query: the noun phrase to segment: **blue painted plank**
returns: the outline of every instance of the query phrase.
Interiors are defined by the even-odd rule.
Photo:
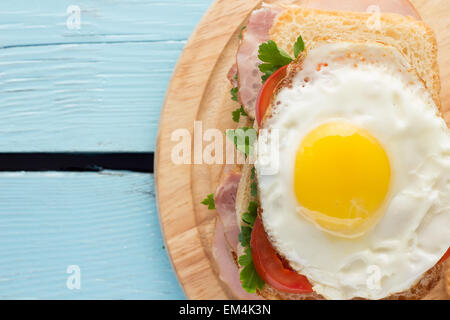
[[[25,48],[12,48],[0,51],[0,150],[4,152],[39,151],[63,152],[68,151],[154,151],[160,110],[173,67],[181,49],[185,43],[181,41],[167,41],[118,44],[88,44],[45,46],[36,46]]]
[[[184,299],[183,294],[175,277],[163,246],[155,205],[153,175],[123,172],[85,173],[51,173],[0,173],[0,277],[0,299]],[[66,273],[68,266],[78,266],[80,270],[80,290],[67,288],[68,277],[77,275]]]
[[[38,44],[43,43],[65,43],[134,40],[186,40],[205,11],[213,0],[79,0],[2,0],[0,4],[0,46],[8,46]],[[75,18],[79,11],[79,24]]]
[[[0,152],[46,151],[50,152],[79,151],[154,151],[160,110],[173,69],[186,40],[212,1],[208,0],[159,0],[139,0],[95,1],[49,0],[43,1],[13,0],[0,2],[0,134]],[[78,5],[81,11],[80,29],[68,29],[66,22],[68,15],[66,11],[69,5]]]

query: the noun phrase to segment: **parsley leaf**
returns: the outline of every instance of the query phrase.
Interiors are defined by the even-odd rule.
[[[260,277],[258,274],[252,261],[251,263],[244,267],[240,273],[240,279],[243,289],[247,291],[249,293],[255,293],[257,289],[258,290],[261,290],[264,286],[264,282]]]
[[[292,58],[283,49],[279,48],[273,40],[269,40],[269,41],[260,45],[258,53],[259,53],[258,58],[262,61],[268,64],[275,66],[283,66],[288,64],[292,62]]]
[[[210,194],[200,203],[207,206],[209,210],[213,210],[215,209],[214,194]]]
[[[251,214],[253,213],[247,212],[243,214],[242,219],[243,221],[253,227],[255,221],[257,216],[255,213],[255,215]]]
[[[240,40],[243,38],[243,33],[247,27],[248,26],[243,26],[240,31],[239,36],[238,36]]]
[[[252,226],[253,226],[254,223],[256,219],[256,215],[254,216],[247,212],[248,213],[244,213],[242,217],[242,220],[246,223]]]
[[[256,130],[252,128],[248,127],[243,127],[233,130],[227,130],[226,134],[228,138],[232,140],[238,150],[245,154],[246,156],[253,155],[254,149],[254,144],[257,138]]]
[[[257,213],[258,203],[253,201],[250,201],[248,208],[248,211],[242,215],[242,220],[246,223],[253,227],[255,221],[257,217]]]
[[[258,214],[257,213],[258,205],[258,203],[254,201],[250,201],[248,208],[248,212],[254,215]]]
[[[259,69],[263,74],[262,79],[264,83],[275,71],[284,66],[292,62],[293,59],[286,52],[280,48],[279,49],[277,45],[274,41],[270,40],[269,41],[260,45],[258,53],[259,53],[258,57],[263,63],[259,65]]]
[[[252,228],[250,227],[245,226],[241,226],[241,232],[239,235],[239,241],[242,246],[244,248],[250,245],[251,238],[251,234]]]
[[[268,64],[260,64],[259,67],[260,70],[263,74],[261,78],[263,82],[264,83],[274,72],[280,68],[280,66],[275,66]]]
[[[253,197],[257,197],[258,193],[257,185],[256,182],[253,182],[251,185],[251,194]]]
[[[251,178],[252,182],[251,187],[251,195],[256,198],[258,194],[258,192],[256,180],[256,169],[254,166],[251,171]]]
[[[244,267],[240,273],[240,279],[242,286],[247,292],[251,293],[255,293],[257,289],[261,290],[265,284],[258,274],[255,268],[252,258],[250,246],[245,250],[245,254],[239,257],[238,262],[240,265]]]
[[[282,67],[289,64],[293,61],[292,57],[282,49],[278,47],[274,41],[270,40],[269,41],[260,45],[258,53],[259,53],[258,57],[263,63],[259,65],[259,70],[263,73],[262,78],[263,83],[276,71]],[[305,46],[303,40],[300,35],[294,45],[294,51],[295,59],[303,51]]]
[[[249,247],[245,250],[245,254],[239,257],[238,261],[239,265],[243,266],[247,266],[253,263],[251,252],[251,248]]]
[[[240,117],[243,116],[248,116],[243,107],[242,105],[240,108],[232,112],[233,121],[237,123],[240,121]]]
[[[239,265],[243,267],[240,273],[240,279],[243,289],[250,293],[254,293],[258,290],[260,290],[264,287],[265,283],[261,278],[257,272],[253,261],[250,247],[252,228],[257,217],[258,205],[257,201],[250,201],[248,207],[248,211],[242,215],[242,221],[249,226],[241,226],[241,232],[239,236],[239,240],[241,244],[245,249],[245,254],[239,257],[238,260]],[[256,170],[254,166],[251,171],[251,178],[253,181],[252,188],[256,188],[256,184],[255,180],[256,176]],[[254,193],[253,189],[252,194]]]
[[[230,91],[231,95],[231,99],[234,101],[238,101],[238,87],[234,87],[236,88],[232,88]]]
[[[301,36],[300,35],[294,45],[294,54],[296,59],[298,57],[300,53],[304,51],[305,45],[303,40]]]
[[[241,227],[241,232],[239,236],[239,240],[241,244],[245,249],[245,254],[238,258],[238,262],[243,268],[240,273],[240,279],[243,289],[250,293],[254,293],[258,290],[261,290],[265,284],[264,282],[258,274],[255,268],[252,258],[250,245],[252,228],[257,215],[258,202],[250,201],[248,208],[248,212],[244,213],[242,217],[243,221],[252,227],[244,226]]]
[[[238,123],[240,120],[241,112],[240,114],[240,109],[236,109],[236,110],[232,112],[232,117],[234,122]]]

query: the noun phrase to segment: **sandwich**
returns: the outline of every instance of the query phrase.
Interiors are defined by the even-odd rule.
[[[232,99],[236,101],[236,110],[231,114],[240,127],[234,131],[233,141],[248,161],[228,169],[215,193],[208,196],[202,203],[219,213],[213,245],[219,276],[236,298],[302,300],[399,299],[450,299],[450,264],[448,260],[450,240],[450,141],[448,126],[442,115],[436,39],[433,32],[407,3],[403,12],[373,14],[362,12],[327,10],[280,4],[263,6],[253,12],[239,34],[240,44],[236,56],[236,63],[229,72]],[[255,131],[255,141],[248,137],[242,141],[236,138]]]

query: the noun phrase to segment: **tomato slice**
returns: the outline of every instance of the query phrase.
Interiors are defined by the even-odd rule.
[[[306,277],[295,272],[285,267],[267,237],[261,219],[257,218],[254,224],[251,237],[251,251],[255,269],[263,280],[274,288],[283,292],[292,293],[309,293],[313,292],[312,287]]]
[[[446,259],[450,257],[450,247],[447,251],[438,263],[444,262]]]
[[[278,85],[285,77],[287,73],[287,65],[274,72],[269,78],[268,78],[262,87],[259,93],[256,104],[256,108],[255,112],[257,121],[259,126],[270,104],[272,97],[274,91]]]

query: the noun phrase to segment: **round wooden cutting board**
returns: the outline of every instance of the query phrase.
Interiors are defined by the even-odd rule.
[[[238,127],[232,120],[231,112],[240,106],[231,100],[229,92],[231,88],[226,76],[235,59],[240,29],[245,24],[250,13],[262,3],[258,0],[217,0],[206,13],[184,49],[172,78],[161,114],[155,164],[157,198],[160,220],[168,251],[176,273],[188,299],[227,299],[234,298],[226,286],[218,277],[211,249],[211,245],[216,216],[214,211],[210,211],[200,202],[209,194],[215,192],[225,166],[200,164],[186,165],[175,165],[171,159],[172,149],[178,142],[172,140],[172,133],[178,129],[186,129],[190,132],[193,144],[194,121],[202,121],[203,132],[210,128],[215,128],[223,131]],[[424,21],[435,31],[439,47],[439,61],[442,86],[441,97],[444,111],[450,109],[450,2],[446,0],[411,0]]]

